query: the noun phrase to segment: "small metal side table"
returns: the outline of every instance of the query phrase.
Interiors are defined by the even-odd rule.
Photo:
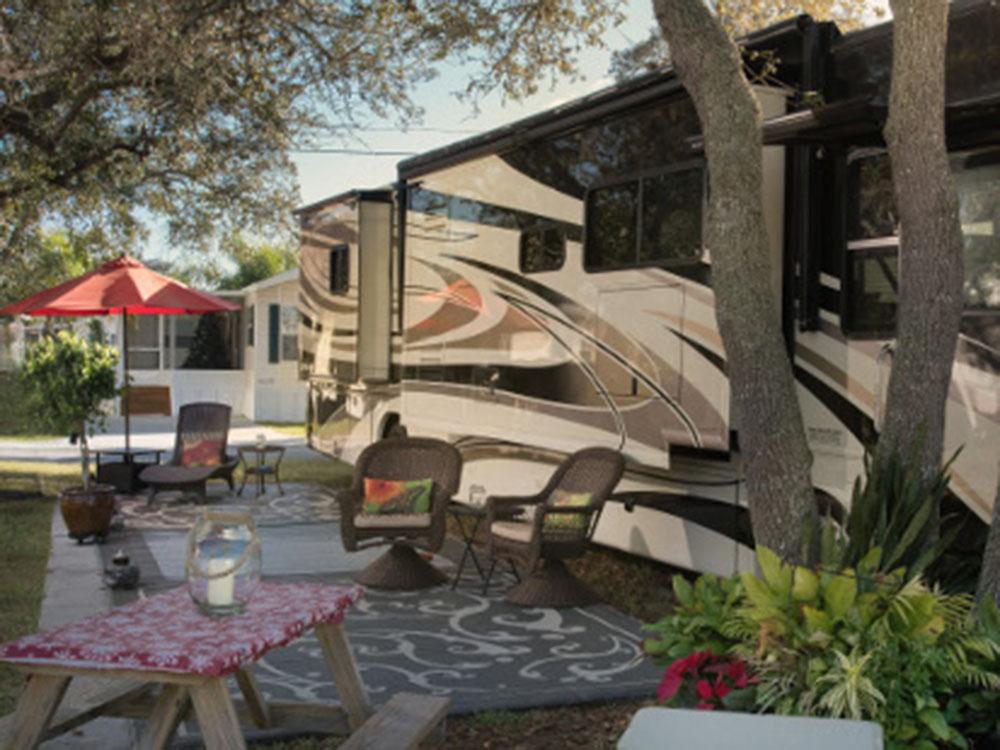
[[[487,515],[487,510],[484,504],[473,505],[455,500],[450,500],[447,510],[455,520],[464,546],[450,589],[455,590],[466,566],[467,560],[471,559],[481,581],[485,581],[485,571],[475,549],[476,537],[480,527],[485,522]],[[520,509],[510,509],[502,512],[501,518],[512,519],[521,513]],[[520,576],[511,562],[511,572],[520,583]]]
[[[248,479],[251,475],[255,476],[256,492],[257,497],[266,493],[265,480],[268,475],[273,476],[278,488],[279,494],[283,495],[283,489],[280,481],[279,470],[281,462],[285,452],[285,446],[267,443],[262,444],[239,446],[236,449],[240,460],[243,466],[243,479],[237,495],[241,495]],[[268,461],[267,454],[277,454],[273,462]],[[248,461],[248,455],[252,456]]]

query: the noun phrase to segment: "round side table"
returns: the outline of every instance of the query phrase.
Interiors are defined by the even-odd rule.
[[[283,495],[283,489],[280,481],[279,468],[285,452],[285,446],[265,443],[252,445],[240,446],[236,449],[244,471],[241,485],[237,494],[241,495],[249,477],[253,475],[255,479],[257,497],[266,493],[266,476],[271,475],[277,485],[279,494]],[[276,458],[272,462],[268,458],[269,454],[276,454]]]
[[[447,511],[455,520],[460,532],[463,549],[450,589],[455,590],[461,578],[467,562],[470,558],[481,582],[486,580],[486,574],[483,563],[479,558],[475,548],[479,528],[486,521],[487,513],[486,506],[482,504],[473,505],[453,499],[448,502]],[[520,508],[503,510],[499,516],[505,519],[512,519],[518,516],[521,512]],[[512,562],[510,565],[513,576],[520,582],[520,576]]]

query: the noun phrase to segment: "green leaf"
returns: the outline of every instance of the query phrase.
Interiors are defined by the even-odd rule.
[[[933,733],[939,740],[947,740],[951,736],[952,730],[944,716],[939,710],[930,708],[922,709],[918,714],[919,718]]]
[[[690,608],[695,605],[694,590],[690,583],[682,575],[675,575],[672,579],[672,585],[673,591],[678,601],[683,605]]]
[[[780,607],[782,603],[775,595],[773,591],[761,580],[753,574],[749,573],[742,573],[740,577],[748,597],[752,603],[762,608],[773,609]]]
[[[882,552],[881,548],[877,546],[873,546],[857,564],[857,568],[861,571],[870,572],[878,570],[879,565],[882,557]]]
[[[800,567],[793,568],[793,580],[792,595],[795,600],[800,602],[811,601],[817,597],[819,590],[819,579],[817,575],[808,569]]]
[[[792,582],[792,574],[791,567],[783,563],[777,555],[766,547],[758,546],[756,550],[757,561],[764,579],[774,592],[780,596],[785,597],[791,592]]]
[[[802,607],[803,616],[808,629],[813,632],[820,632],[828,634],[832,634],[832,621],[830,617],[827,613],[806,605]]]
[[[823,597],[829,616],[834,620],[842,618],[851,608],[855,601],[857,593],[857,582],[855,578],[842,574],[832,576],[823,591]]]

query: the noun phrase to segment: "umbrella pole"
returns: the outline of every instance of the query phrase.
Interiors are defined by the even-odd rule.
[[[123,353],[124,389],[123,410],[125,434],[125,449],[127,454],[130,450],[130,413],[129,380],[128,343],[128,327],[127,308],[123,306],[122,311],[123,335]],[[130,457],[126,455],[126,463]]]

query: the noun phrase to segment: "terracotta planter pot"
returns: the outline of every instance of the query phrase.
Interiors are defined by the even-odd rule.
[[[68,531],[68,536],[82,543],[90,538],[98,542],[103,542],[109,529],[115,506],[114,486],[94,483],[89,489],[78,487],[64,489],[60,494],[60,509]]]

